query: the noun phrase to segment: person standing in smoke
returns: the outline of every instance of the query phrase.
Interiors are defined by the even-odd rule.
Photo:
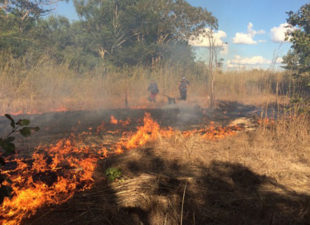
[[[186,100],[187,98],[187,88],[189,84],[189,81],[184,77],[183,77],[180,82],[179,86],[180,98],[182,100]]]
[[[150,86],[149,84],[148,90],[150,93],[150,95],[148,99],[151,102],[156,102],[156,97],[159,92],[158,86],[156,82],[155,81],[151,81]]]

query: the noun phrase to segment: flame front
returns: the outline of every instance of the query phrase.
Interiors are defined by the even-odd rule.
[[[60,204],[70,199],[77,190],[85,190],[91,188],[94,182],[92,175],[96,166],[97,158],[93,152],[87,147],[78,148],[77,144],[68,139],[59,141],[56,145],[43,149],[39,148],[33,155],[31,160],[26,163],[16,159],[17,167],[13,170],[5,172],[12,182],[12,186],[14,195],[11,199],[5,198],[1,208],[0,216],[2,224],[11,225],[16,224],[20,224],[23,218],[32,216],[38,209],[44,205],[56,204]]]
[[[150,114],[146,113],[143,121],[145,125],[137,127],[136,133],[124,133],[120,141],[109,148],[99,147],[94,144],[89,145],[85,145],[83,138],[88,135],[93,135],[92,130],[97,134],[105,128],[103,123],[96,128],[98,129],[92,129],[77,136],[73,136],[67,139],[60,140],[54,145],[46,147],[38,147],[30,160],[16,160],[12,162],[18,165],[14,168],[3,172],[12,181],[13,195],[11,199],[5,198],[1,206],[0,219],[0,224],[11,225],[20,224],[23,218],[28,218],[36,213],[40,207],[53,204],[60,204],[65,202],[73,196],[75,192],[89,189],[94,185],[93,173],[96,167],[98,159],[107,157],[111,154],[119,154],[126,150],[138,148],[143,146],[148,142],[157,140],[160,136],[168,138],[177,133],[172,128],[162,129],[156,121],[153,121]],[[203,129],[185,131],[181,133],[185,137],[192,135],[199,135],[203,138],[211,139],[215,139],[234,134],[239,127],[217,128],[213,126]],[[119,123],[124,126],[129,124],[129,120]],[[115,117],[111,117],[111,123],[117,121]]]

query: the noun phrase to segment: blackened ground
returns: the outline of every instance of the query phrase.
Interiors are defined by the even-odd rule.
[[[134,131],[136,127],[143,124],[143,117],[146,112],[150,113],[153,119],[159,123],[161,127],[170,127],[182,130],[204,127],[212,121],[221,126],[225,126],[237,118],[243,117],[252,118],[258,115],[261,109],[251,105],[245,105],[235,102],[219,102],[217,108],[213,109],[205,108],[201,108],[199,105],[191,106],[184,104],[180,104],[168,105],[161,108],[151,109],[112,109],[93,111],[80,111],[54,112],[35,115],[24,115],[12,116],[16,121],[21,118],[28,119],[31,121],[31,126],[39,126],[41,130],[28,138],[17,138],[21,148],[27,148],[29,150],[39,144],[45,144],[52,143],[57,140],[68,136],[73,133],[79,133],[85,131],[95,130],[103,121],[106,130],[114,130],[119,129],[123,131]],[[4,116],[0,118],[0,136],[4,136],[10,132],[9,122]],[[132,122],[127,126],[123,126],[120,124],[116,126],[109,123],[112,115],[117,119],[124,121],[128,119]]]

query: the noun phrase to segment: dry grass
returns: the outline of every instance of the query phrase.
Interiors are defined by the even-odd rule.
[[[229,137],[223,140],[215,142],[204,143],[197,137],[185,138],[181,136],[177,136],[170,140],[166,140],[158,144],[159,152],[166,152],[168,158],[176,157],[180,157],[180,160],[188,162],[188,158],[192,162],[196,163],[200,160],[204,164],[208,164],[215,160],[216,161],[235,163],[239,163],[261,175],[275,178],[278,182],[290,188],[310,194],[310,170],[308,166],[310,158],[310,124],[308,118],[301,116],[296,118],[284,120],[261,126],[256,131],[242,132],[237,136]]]
[[[23,224],[112,224],[125,225],[138,224],[151,225],[204,224],[271,224],[307,224],[310,219],[310,141],[309,118],[305,116],[290,116],[274,122],[262,123],[258,129],[241,132],[235,136],[216,141],[207,141],[196,135],[185,137],[180,133],[170,138],[162,138],[144,147],[101,161],[95,176],[97,182],[94,188],[88,192],[80,193],[63,205],[45,209],[29,220],[25,220]],[[36,66],[28,69],[15,62],[10,62],[0,70],[0,94],[1,100],[0,113],[31,112],[109,108],[125,108],[125,98],[127,94],[129,107],[160,107],[168,101],[163,94],[173,97],[178,97],[177,85],[180,78],[185,75],[190,81],[188,104],[198,104],[203,108],[209,105],[207,70],[201,67],[189,68],[163,66],[152,69],[141,67],[119,70],[108,68],[99,68],[91,73],[77,74],[67,69],[66,65],[55,66],[50,64],[46,59]],[[240,107],[248,108],[248,104],[265,107],[266,111],[274,102],[287,103],[286,94],[291,92],[290,81],[283,73],[274,73],[266,71],[217,72],[215,82],[216,100],[237,101]],[[147,85],[152,78],[159,83],[160,93],[157,104],[151,105],[147,102]],[[112,183],[102,180],[105,170],[110,167],[119,167],[123,172],[123,179]],[[226,113],[214,111],[210,118],[217,118],[221,122],[230,115],[236,118],[238,111],[230,112],[229,106]],[[276,95],[277,83],[280,97]],[[58,126],[53,117],[54,127]]]
[[[217,99],[227,101],[235,101],[246,104],[261,105],[267,104],[278,101],[280,103],[287,103],[288,98],[285,96],[292,92],[290,85],[292,81],[288,77],[288,75],[283,72],[279,72],[259,70],[253,70],[251,71],[233,71],[222,73],[217,73],[215,82],[216,92]],[[276,94],[277,87],[278,82],[278,98]]]
[[[21,62],[10,58],[4,66],[0,68],[0,92],[1,102],[0,113],[31,113],[51,111],[109,108],[124,108],[126,95],[130,107],[154,107],[154,105],[147,103],[148,94],[147,87],[151,79],[155,80],[159,83],[160,94],[158,97],[158,103],[155,107],[167,103],[167,99],[166,95],[173,97],[179,97],[178,88],[178,82],[182,76],[186,76],[191,83],[189,90],[189,97],[188,102],[202,106],[208,106],[209,102],[208,83],[208,72],[205,66],[199,65],[192,66],[192,68],[187,68],[180,66],[162,65],[151,69],[140,66],[122,69],[99,67],[95,70],[81,74],[78,74],[68,69],[68,65],[56,65],[50,62],[48,58],[44,58],[36,65],[28,67],[26,62]],[[267,71],[239,71],[235,72],[216,72],[215,85],[216,99],[221,100],[238,101],[247,104],[261,105],[273,102],[277,99],[282,102],[288,101],[286,96],[290,82],[284,73],[278,73]],[[276,97],[275,92],[275,86],[278,80],[279,86],[279,92],[282,96],[281,99]]]
[[[182,224],[216,224],[220,225],[229,224],[282,224],[307,224],[310,218],[310,170],[308,166],[310,157],[310,129],[309,118],[302,116],[285,120],[281,120],[276,123],[271,122],[262,124],[258,129],[250,131],[243,131],[235,136],[216,141],[207,141],[196,135],[185,137],[179,133],[169,138],[160,138],[156,141],[148,144],[142,148],[127,152],[122,155],[116,155],[100,162],[95,177],[97,183],[93,190],[78,195],[64,205],[55,207],[49,210],[43,209],[44,214],[39,214],[30,221],[33,225],[42,223],[49,224],[123,224],[146,224],[150,225],[165,224],[177,225]],[[111,167],[120,168],[123,172],[123,179],[110,183],[102,180],[104,171]],[[181,217],[182,206],[184,211]]]

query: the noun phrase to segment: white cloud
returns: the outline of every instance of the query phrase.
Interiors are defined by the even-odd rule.
[[[251,45],[259,43],[264,42],[264,40],[255,41],[253,38],[258,34],[263,34],[266,32],[263,30],[259,30],[257,31],[253,29],[253,24],[250,22],[247,27],[247,33],[243,33],[239,32],[236,33],[234,38],[233,39],[233,43],[238,44],[244,44]]]
[[[188,45],[199,47],[210,47],[210,39],[209,39],[211,30],[208,28],[204,28],[201,33],[197,36],[192,35],[189,39],[188,43],[190,44]],[[214,32],[212,33],[213,41],[213,46],[221,48],[220,54],[228,54],[228,46],[227,42],[224,42],[224,40],[227,36],[226,32],[225,32],[221,30]]]
[[[288,23],[285,23],[281,24],[277,27],[275,27],[271,28],[270,33],[271,31],[271,38],[273,42],[287,42],[289,41],[285,41],[285,34],[286,32],[294,30],[296,28],[291,27]]]
[[[254,67],[266,65],[271,64],[271,60],[266,59],[261,56],[255,56],[248,58],[246,57],[244,58],[238,55],[235,55],[233,59],[229,60],[227,60],[227,67],[230,68],[248,68],[246,67],[254,68]]]
[[[253,40],[253,39],[250,35],[243,33],[236,33],[234,38],[233,39],[233,43],[238,44],[243,44],[252,45],[257,43],[257,42]]]
[[[278,57],[276,60],[276,63],[279,64],[283,63],[283,58],[282,57]]]

